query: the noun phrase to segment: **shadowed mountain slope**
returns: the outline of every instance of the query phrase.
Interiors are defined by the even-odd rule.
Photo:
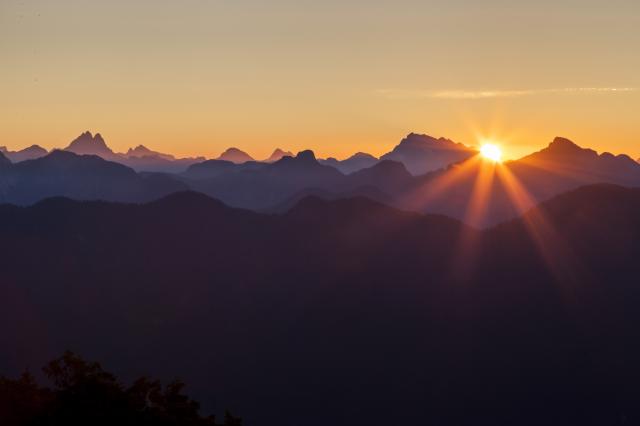
[[[405,166],[401,163],[388,160],[384,160],[368,168],[365,168],[348,175],[346,186],[353,188],[368,186],[374,187],[388,194],[400,194],[408,186],[413,183],[414,179],[412,175],[408,172]]]
[[[49,152],[47,150],[37,145],[33,145],[18,151],[10,151],[5,147],[0,147],[0,153],[4,154],[11,162],[15,163],[44,156]]]
[[[394,205],[394,195],[401,193],[413,184],[414,178],[406,169],[403,164],[388,160],[384,160],[369,168],[363,169],[341,178],[339,184],[321,189],[315,188],[305,189],[297,193],[275,207],[265,210],[270,211],[283,212],[288,210],[304,198],[311,195],[327,200],[333,200],[357,197],[365,197],[387,205]]]
[[[189,182],[191,187],[221,200],[230,205],[262,211],[267,210],[281,211],[282,206],[290,206],[291,201],[299,199],[305,194],[317,194],[330,199],[356,195],[367,195],[377,200],[392,204],[395,197],[407,188],[415,180],[402,164],[390,161],[382,161],[369,168],[363,169],[346,176],[334,168],[320,163],[315,157],[312,151],[303,151],[292,157],[284,157],[275,163],[269,164],[250,162],[238,165],[217,160],[211,160],[191,166],[183,176],[194,180]]]
[[[6,169],[10,167],[11,167],[12,163],[5,155],[3,152],[0,152],[0,168],[2,168]]]
[[[338,188],[344,176],[334,168],[319,164],[312,151],[302,151],[294,157],[284,157],[275,163],[263,165],[259,163],[254,167],[241,169],[233,173],[222,173],[212,178],[199,180],[192,183],[192,188],[219,199],[232,206],[255,209],[259,210],[273,207],[283,202],[294,194],[306,189],[331,189]],[[194,174],[197,166],[193,166],[186,175]],[[215,167],[229,167],[231,166],[209,163]]]
[[[185,158],[177,158],[170,154],[166,154],[151,150],[141,144],[136,147],[129,149],[126,154],[120,154],[124,158],[116,160],[132,168],[137,171],[170,173],[182,173],[189,167],[194,164],[205,161],[205,157]]]
[[[259,162],[250,161],[239,164],[234,163],[230,161],[220,160],[208,160],[191,165],[182,175],[193,179],[208,179],[217,177],[225,173],[231,173],[246,170],[258,169],[263,167],[267,164]]]
[[[522,218],[481,233],[445,217],[402,212],[362,198],[328,202],[315,197],[305,198],[284,215],[267,215],[233,209],[198,193],[178,193],[143,206],[50,199],[30,207],[0,206],[0,255],[4,264],[0,289],[0,332],[8,349],[0,352],[0,373],[20,371],[68,348],[109,364],[124,379],[145,373],[162,378],[182,377],[207,411],[226,407],[243,414],[248,424],[279,425],[426,424],[613,425],[623,416],[630,425],[639,421],[635,386],[640,376],[640,346],[637,339],[640,263],[640,191],[599,184],[553,198]]]
[[[130,157],[139,157],[137,158],[146,157],[157,157],[161,159],[167,160],[171,161],[176,159],[172,154],[166,154],[155,151],[149,149],[143,145],[139,145],[134,148],[130,148],[124,155],[129,158]]]
[[[98,156],[86,155],[81,156],[65,151],[54,151],[46,156],[33,160],[24,161],[13,165],[7,169],[0,188],[0,202],[20,204],[30,204],[48,197],[61,196],[84,200],[101,200],[135,202],[147,201],[158,198],[173,192],[188,189],[185,185],[173,179],[146,178],[135,173],[132,169],[120,164],[104,160]]]
[[[346,174],[350,174],[363,169],[371,167],[378,162],[378,158],[366,153],[359,152],[344,160],[338,160],[332,157],[323,160],[319,160],[320,163],[331,166]]]
[[[190,158],[180,158],[172,160],[156,156],[146,156],[140,157],[130,156],[132,157],[114,160],[128,166],[139,172],[145,172],[168,173],[176,174],[185,172],[191,165],[199,163],[205,160],[204,157]]]

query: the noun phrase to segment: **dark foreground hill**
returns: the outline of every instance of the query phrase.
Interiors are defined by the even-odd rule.
[[[637,424],[640,342],[637,338],[640,300],[640,191],[614,186],[589,186],[557,197],[518,219],[482,233],[445,217],[401,212],[361,198],[333,201],[305,198],[284,215],[265,215],[233,209],[197,193],[178,193],[144,206],[50,199],[30,207],[0,206],[0,256],[3,260],[0,290],[1,373],[10,374],[37,366],[68,348],[105,363],[125,378],[148,374],[166,379],[183,378],[205,409],[220,413],[225,407],[242,414],[247,424],[266,425],[440,424],[451,425],[572,425]]]

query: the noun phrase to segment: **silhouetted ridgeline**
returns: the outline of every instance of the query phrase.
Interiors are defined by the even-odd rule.
[[[426,173],[441,169],[448,165],[464,161],[476,155],[477,151],[460,143],[457,143],[445,138],[435,138],[431,136],[413,133],[410,133],[390,152],[382,156],[380,160],[390,160],[403,163],[412,174],[417,175],[422,175]]]
[[[640,191],[605,184],[575,190],[554,198],[521,218],[481,232],[446,217],[404,212],[361,198],[325,202],[317,197],[304,198],[285,214],[270,215],[235,209],[197,193],[177,193],[143,206],[50,199],[30,207],[0,206],[0,257],[3,261],[0,295],[1,374],[14,376],[28,366],[38,366],[67,349],[104,362],[126,381],[143,374],[167,380],[181,376],[206,413],[230,409],[255,425],[445,424],[450,425],[579,425],[634,424],[640,423],[637,384],[640,377],[639,305],[640,301]]]
[[[344,174],[348,174],[356,172],[360,170],[374,166],[379,160],[375,157],[366,153],[359,152],[342,161],[332,157],[322,160],[324,159],[319,160],[320,164],[328,165],[335,168]]]
[[[400,191],[396,191],[394,205],[405,209],[424,212],[445,214],[479,227],[491,226],[520,215],[538,203],[565,192],[590,184],[609,183],[640,188],[640,165],[625,155],[614,156],[608,153],[598,154],[593,150],[582,148],[565,138],[556,138],[545,148],[521,159],[500,164],[494,164],[475,157],[442,170],[419,177]]]
[[[9,151],[5,146],[0,146],[0,155],[3,155],[13,163],[41,157],[47,154],[47,150],[37,145],[34,145],[18,151]]]
[[[292,156],[277,150],[267,162],[253,161],[250,156],[236,149],[229,149],[218,160],[179,159],[138,146],[124,154],[114,154],[99,134],[94,136],[86,131],[63,151],[55,151],[42,157],[13,164],[3,155],[0,159],[0,202],[27,205],[49,197],[62,196],[83,200],[103,200],[123,202],[147,202],[177,191],[196,190],[218,199],[231,206],[265,212],[284,211],[310,193],[330,200],[363,195],[396,208],[424,213],[443,214],[477,227],[488,227],[520,215],[536,204],[567,191],[589,184],[610,183],[633,187],[640,186],[640,165],[625,155],[598,154],[593,150],[581,148],[567,139],[557,138],[544,149],[519,160],[498,165],[480,158],[475,151],[445,139],[411,134],[380,160],[362,152],[342,161],[332,159],[318,160],[312,151],[306,150]],[[134,172],[146,165],[155,170],[173,171],[187,169],[181,173]],[[416,167],[430,172],[422,175],[414,175]]]
[[[95,155],[80,155],[64,151],[54,151],[46,156],[13,164],[0,164],[0,202],[18,204],[31,204],[49,197],[62,196],[78,199],[130,202],[143,202],[152,200],[174,192],[189,189],[185,184],[166,175],[157,174],[141,175],[121,164],[105,160]]]

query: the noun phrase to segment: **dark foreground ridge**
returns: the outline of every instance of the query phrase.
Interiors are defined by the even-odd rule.
[[[331,201],[306,197],[285,214],[263,214],[235,209],[196,193],[181,193],[144,205],[49,200],[30,207],[1,206],[0,332],[4,348],[0,353],[0,373],[14,377],[28,367],[39,365],[68,349],[108,364],[126,383],[143,374],[167,380],[181,376],[205,413],[240,412],[248,424],[265,425],[443,424],[450,425],[572,425],[637,424],[640,345],[637,335],[640,300],[640,190],[597,184],[575,190],[545,202],[521,218],[481,232],[447,217],[405,212],[362,198]]]

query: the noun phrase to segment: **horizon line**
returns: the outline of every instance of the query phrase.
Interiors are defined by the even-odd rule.
[[[159,155],[169,155],[174,157],[172,161],[192,159],[203,159],[202,161],[214,160],[227,161],[219,158],[231,149],[236,149],[249,156],[252,159],[247,161],[265,162],[278,150],[291,153],[293,158],[304,151],[312,151],[317,160],[323,160],[334,159],[338,161],[343,161],[359,154],[365,154],[373,156],[378,160],[383,156],[393,151],[407,136],[412,135],[426,136],[437,140],[443,138],[462,145],[470,149],[479,150],[484,143],[495,142],[500,143],[503,141],[483,138],[479,138],[476,144],[470,144],[462,142],[458,142],[444,137],[434,137],[427,133],[420,133],[413,130],[407,134],[389,150],[380,155],[374,155],[368,152],[360,151],[355,152],[343,158],[339,158],[332,155],[320,157],[316,155],[316,151],[311,148],[307,148],[296,151],[277,147],[272,150],[272,154],[268,157],[264,159],[258,159],[251,155],[247,151],[236,146],[230,146],[222,150],[222,152],[216,156],[209,157],[205,155],[178,156],[170,152],[160,152],[139,143],[125,151],[118,152],[111,149],[105,140],[105,143],[112,152],[114,156],[121,156],[128,159],[127,151],[135,148],[142,147]],[[632,154],[626,152],[614,153],[609,150],[605,150],[599,151],[593,148],[575,143],[573,139],[562,136],[555,136],[554,139],[559,138],[566,139],[577,145],[580,149],[589,149],[595,152],[599,155],[607,153],[617,156],[620,155],[625,155],[635,161],[640,163],[640,157],[637,158]],[[68,146],[63,148],[57,147],[48,149],[38,144],[32,144],[23,148],[17,148],[11,149],[5,145],[0,145],[5,150],[0,150],[0,154],[19,152],[34,147],[39,147],[47,151],[47,155],[55,151],[67,151]],[[553,141],[540,145],[540,148],[530,151],[523,155],[511,157],[507,157],[502,161],[514,161],[525,157],[549,146]],[[85,130],[79,134],[89,133],[94,137],[97,135],[103,136],[101,132],[92,133],[91,131]],[[101,155],[95,154],[87,154],[90,155]]]

